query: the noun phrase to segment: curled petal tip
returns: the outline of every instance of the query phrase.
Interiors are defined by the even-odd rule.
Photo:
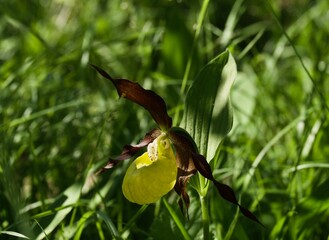
[[[104,77],[112,81],[113,81],[113,79],[109,74],[99,67],[93,64],[90,64],[90,66],[94,68],[96,70]]]
[[[167,108],[165,102],[161,97],[151,90],[147,90],[142,87],[137,83],[126,79],[118,79],[112,78],[109,74],[99,67],[92,64],[90,65],[99,72],[102,76],[111,81],[114,85],[120,97],[125,98],[141,106],[147,110],[151,115],[158,125],[163,129],[169,129],[172,125],[172,120],[167,113]]]

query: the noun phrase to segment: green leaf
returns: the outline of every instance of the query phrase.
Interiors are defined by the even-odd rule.
[[[206,65],[197,76],[189,89],[185,103],[185,109],[182,122],[181,127],[186,129],[196,142],[200,153],[207,157],[208,161],[209,161],[213,158],[222,139],[228,134],[232,127],[233,120],[229,95],[230,95],[230,90],[237,74],[236,64],[228,49]]]

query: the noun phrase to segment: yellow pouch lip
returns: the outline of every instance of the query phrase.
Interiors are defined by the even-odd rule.
[[[175,156],[172,148],[170,144],[170,140],[164,134],[159,136],[156,140],[148,146],[148,151],[143,154],[139,157],[129,166],[123,181],[122,189],[124,195],[129,201],[140,204],[149,204],[155,202],[170,191],[175,186],[177,174],[177,169]]]

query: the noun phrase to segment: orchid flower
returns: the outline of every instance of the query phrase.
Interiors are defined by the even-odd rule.
[[[186,188],[190,177],[198,172],[207,179],[213,182],[219,193],[224,199],[238,206],[243,214],[248,218],[256,222],[261,224],[255,216],[250,211],[239,204],[232,189],[228,186],[215,180],[212,173],[211,168],[206,159],[203,155],[199,154],[196,144],[188,132],[181,128],[172,126],[172,119],[168,114],[165,102],[161,97],[151,90],[146,90],[137,83],[126,79],[117,79],[113,78],[102,69],[94,65],[90,65],[95,69],[104,77],[112,82],[120,96],[138,104],[148,111],[159,127],[147,133],[141,141],[135,145],[125,145],[120,155],[115,158],[111,158],[105,166],[101,168],[100,173],[112,168],[119,162],[130,158],[136,154],[139,150],[146,147],[147,151],[143,154],[135,159],[128,168],[123,181],[122,190],[125,197],[130,201],[139,204],[148,204],[156,202],[170,191],[174,189],[179,196],[179,205],[182,212],[190,206],[190,200]]]

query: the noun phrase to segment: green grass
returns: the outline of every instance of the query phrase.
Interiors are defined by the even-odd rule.
[[[92,175],[112,156],[119,155],[122,145],[138,142],[147,131],[155,127],[151,117],[142,109],[118,97],[113,85],[98,76],[88,63],[100,66],[112,75],[137,81],[146,88],[152,89],[164,98],[177,126],[181,120],[185,95],[191,82],[206,63],[229,47],[238,65],[238,75],[231,91],[234,115],[234,125],[211,164],[215,178],[233,187],[242,205],[251,209],[265,226],[265,229],[243,217],[234,206],[221,199],[211,184],[206,197],[209,208],[209,239],[328,239],[329,210],[329,106],[329,41],[328,12],[329,4],[327,0],[309,1],[148,1],[94,1],[0,0],[0,239],[17,239],[24,236],[37,239],[203,239],[201,203],[198,194],[192,187],[187,188],[192,200],[188,220],[179,211],[176,193],[168,194],[163,200],[148,206],[140,206],[128,202],[122,195],[121,183],[129,162],[125,162],[99,176]]]

